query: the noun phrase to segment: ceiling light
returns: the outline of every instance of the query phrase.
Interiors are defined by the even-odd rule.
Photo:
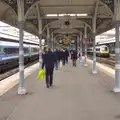
[[[51,17],[57,17],[57,14],[46,14],[46,16]]]
[[[77,16],[87,16],[87,14],[77,14]]]
[[[68,14],[59,14],[59,16],[66,16]]]
[[[72,16],[76,16],[76,14],[68,14],[66,15]]]

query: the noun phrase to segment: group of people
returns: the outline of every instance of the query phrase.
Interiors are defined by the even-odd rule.
[[[69,53],[67,49],[65,50],[55,50],[52,52],[50,48],[46,47],[48,48],[45,48],[44,52],[42,54],[42,68],[43,70],[45,66],[45,72],[46,70],[45,74],[46,72],[46,87],[48,88],[52,86],[53,84],[53,76],[54,66],[57,70],[60,62],[61,61],[64,66],[67,62],[68,64],[68,61]]]
[[[63,50],[57,50],[57,49],[52,52],[50,48],[46,47],[43,52],[42,55],[42,69],[46,68],[45,69],[46,79],[46,87],[48,88],[52,86],[53,84],[53,75],[54,67],[55,67],[57,71],[58,69],[59,64],[61,61],[63,65],[67,64],[68,62],[69,53],[67,49]],[[78,57],[77,50],[74,49],[70,51],[71,59],[73,62],[73,67],[76,67],[76,61]]]

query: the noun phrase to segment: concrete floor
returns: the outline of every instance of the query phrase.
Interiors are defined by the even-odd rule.
[[[115,94],[111,91],[113,87],[113,79],[101,72],[100,71],[98,75],[92,75],[90,68],[90,66],[86,68],[80,65],[77,66],[77,68],[73,68],[71,63],[60,69],[57,71],[55,71],[54,78],[54,85],[51,89],[47,89],[44,83],[44,81],[38,81],[36,75],[37,77],[37,71],[29,76],[26,80],[26,87],[29,92],[29,94],[24,96],[19,96],[15,93],[17,93],[17,86],[4,95],[0,98],[0,120],[115,120],[120,119],[120,94]]]

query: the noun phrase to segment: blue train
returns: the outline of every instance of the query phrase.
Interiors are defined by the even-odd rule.
[[[7,69],[18,66],[19,60],[19,43],[12,42],[0,41],[0,72],[2,72]],[[24,61],[25,63],[35,60],[39,58],[39,46],[37,45],[28,44],[24,44]]]

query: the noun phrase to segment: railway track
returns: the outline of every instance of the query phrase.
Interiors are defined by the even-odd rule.
[[[0,81],[18,72],[19,72],[19,67],[17,65],[17,68],[14,68],[10,70],[5,72],[6,73],[1,73],[0,76]],[[31,62],[30,62],[25,65],[25,69],[26,68],[38,62],[38,60],[36,60]]]
[[[96,59],[98,63],[102,63],[102,64],[114,69],[115,69],[115,58],[113,57],[107,58],[97,57]],[[88,58],[92,60],[92,56],[88,56]]]

